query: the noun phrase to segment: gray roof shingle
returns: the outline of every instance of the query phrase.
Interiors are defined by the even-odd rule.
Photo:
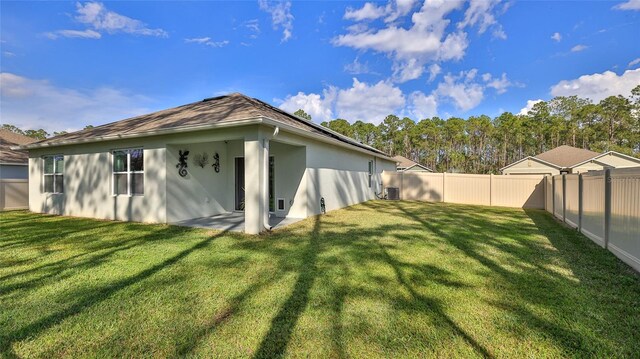
[[[332,138],[375,153],[386,156],[383,152],[352,139],[334,132],[321,126],[297,117],[257,99],[237,93],[211,98],[200,101],[123,120],[79,131],[58,136],[35,143],[37,145],[50,145],[63,144],[115,136],[152,134],[153,132],[171,129],[186,129],[194,127],[236,122],[242,120],[263,117],[321,136]]]

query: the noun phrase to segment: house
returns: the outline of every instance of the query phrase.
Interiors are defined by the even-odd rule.
[[[303,218],[375,198],[382,188],[381,172],[395,170],[395,161],[382,152],[323,127],[290,114],[259,100],[234,93],[111,123],[41,141],[21,147],[29,150],[30,194],[29,209],[36,212],[117,220],[191,225],[205,222],[216,228],[216,224],[236,221],[241,222],[235,229],[244,228],[246,233],[257,234],[269,228],[279,220]]]
[[[12,147],[32,143],[35,139],[0,128],[0,210],[23,209],[28,207],[28,153],[25,151],[12,149]]]
[[[434,172],[427,167],[400,155],[392,157],[396,162],[396,171],[399,172],[409,171],[412,172]]]
[[[15,150],[11,147],[28,144],[37,141],[30,137],[9,131],[5,129],[0,129],[0,179],[28,179],[28,155],[27,151],[21,150]]]
[[[606,169],[611,168],[620,168],[640,166],[640,159],[636,158],[613,151],[609,151],[604,153],[599,153],[566,145],[562,145],[553,149],[534,156],[528,156],[520,160],[501,168],[500,171],[505,175],[531,174],[554,175],[565,173],[581,173],[589,171]]]

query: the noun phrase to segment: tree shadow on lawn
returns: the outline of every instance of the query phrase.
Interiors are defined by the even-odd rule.
[[[12,349],[12,344],[30,337],[34,337],[70,317],[75,315],[108,299],[118,292],[132,285],[148,278],[162,270],[175,264],[190,254],[207,246],[216,239],[224,236],[227,232],[219,232],[200,241],[188,248],[132,276],[121,279],[115,282],[81,294],[75,293],[73,297],[75,302],[64,309],[41,318],[12,332],[6,333],[0,333],[0,354],[9,358],[19,357]],[[181,232],[190,230],[178,227],[161,227],[162,229],[153,234],[159,238],[171,238],[176,231]],[[145,242],[145,238],[141,238],[128,241],[123,241],[124,243],[140,241],[136,244],[125,245],[122,250],[127,249]],[[80,265],[91,267],[93,258],[89,258]],[[107,257],[118,251],[118,248],[106,253]],[[97,261],[105,260],[106,257],[98,256]],[[55,272],[44,277],[55,276]]]
[[[307,331],[311,328],[298,325],[303,315],[322,315],[329,323],[331,346],[329,356],[347,358],[353,336],[363,331],[377,331],[376,323],[369,321],[354,322],[353,311],[345,318],[345,304],[352,311],[354,300],[372,301],[391,308],[393,316],[419,314],[435,328],[417,328],[400,321],[401,330],[413,339],[409,344],[387,339],[397,332],[366,336],[367,340],[391,354],[394,350],[402,353],[408,344],[414,352],[423,352],[424,346],[417,345],[430,341],[439,348],[458,337],[477,355],[489,358],[500,353],[501,343],[492,342],[491,335],[479,338],[462,322],[449,314],[457,306],[431,290],[434,286],[453,290],[474,290],[457,275],[434,263],[412,260],[407,248],[434,251],[457,251],[478,264],[494,296],[486,300],[489,305],[516,316],[522,325],[491,330],[512,331],[525,336],[534,333],[551,340],[568,355],[632,355],[638,344],[618,342],[619,338],[633,338],[638,332],[638,309],[632,298],[640,296],[639,283],[623,273],[615,260],[591,247],[582,245],[567,228],[557,228],[543,212],[485,208],[474,206],[444,206],[424,203],[375,201],[359,205],[354,215],[372,210],[386,215],[385,222],[372,224],[343,220],[344,212],[330,212],[260,237],[246,237],[232,243],[230,250],[240,250],[249,257],[253,253],[274,263],[276,272],[254,278],[203,324],[186,328],[189,333],[173,339],[177,355],[194,355],[209,336],[236,315],[253,315],[243,311],[243,303],[259,295],[263,289],[291,274],[296,274],[289,293],[282,293],[268,327],[250,354],[257,358],[285,356],[297,330]],[[13,358],[12,344],[39,335],[68,318],[112,297],[117,293],[171,266],[225,234],[221,232],[205,239],[134,275],[75,296],[73,305],[0,336],[0,354]],[[95,260],[105,261],[116,252],[145,243],[144,235],[116,246],[107,245]],[[41,275],[56,279],[67,264],[65,259],[59,264],[51,263],[34,270]],[[609,321],[629,321],[625,336],[604,331]],[[153,238],[171,238],[175,227],[165,227],[157,232],[146,232]],[[212,264],[239,267],[247,264],[239,257]],[[616,302],[615,294],[621,285],[628,295]],[[557,267],[569,268],[578,281],[558,271]],[[436,330],[449,339],[444,342],[433,335]],[[91,258],[85,258],[78,265],[91,267]],[[554,246],[547,245],[541,240],[532,239],[541,235]],[[531,311],[532,305],[549,315]],[[610,282],[606,282],[612,273],[617,276]],[[403,221],[401,225],[393,223],[396,219]]]
[[[436,266],[403,262],[393,257],[387,249],[389,245],[380,242],[380,237],[391,231],[398,230],[394,225],[380,225],[367,229],[338,222],[330,215],[314,217],[313,229],[309,236],[295,239],[306,242],[305,247],[301,254],[291,253],[285,255],[279,253],[273,257],[278,259],[281,270],[292,270],[298,273],[298,277],[289,295],[273,318],[269,327],[253,357],[258,358],[281,357],[285,355],[297,323],[313,300],[316,307],[321,293],[312,293],[313,285],[320,279],[332,283],[326,291],[333,296],[328,304],[331,314],[332,342],[334,346],[331,356],[338,357],[347,357],[346,351],[344,347],[342,313],[346,298],[374,298],[385,301],[399,310],[418,311],[434,319],[435,325],[445,328],[463,339],[480,355],[486,357],[492,356],[487,350],[461,328],[446,314],[440,301],[419,293],[413,286],[430,282],[445,286],[461,288],[465,285],[448,278],[448,273]],[[326,272],[336,271],[347,274],[353,266],[364,266],[372,264],[389,267],[395,278],[394,285],[398,285],[412,295],[410,300],[394,291],[389,291],[389,281],[378,282],[377,290],[354,287],[339,281],[343,278]],[[268,253],[279,252],[270,246],[258,246],[239,244],[245,248]],[[339,249],[339,253],[327,257],[325,251]],[[324,228],[320,224],[327,219],[332,219],[331,223]],[[298,264],[298,268],[292,268],[292,256]],[[389,345],[388,341],[384,342],[380,346]],[[328,228],[340,228],[339,232]],[[376,278],[371,277],[372,281],[376,283]],[[409,280],[406,273],[410,273]]]
[[[587,355],[631,355],[639,350],[638,344],[629,343],[628,338],[640,330],[640,310],[635,303],[640,295],[640,288],[637,278],[627,270],[613,256],[602,251],[585,237],[575,231],[558,225],[545,211],[527,210],[519,214],[517,210],[448,205],[446,209],[436,204],[420,204],[427,207],[428,211],[416,211],[416,203],[395,203],[397,209],[489,270],[487,277],[496,287],[504,288],[505,294],[489,303],[496,307],[509,312],[518,317],[528,330],[535,330],[544,337],[552,339],[568,355],[582,354]],[[627,321],[629,332],[624,335],[610,332],[621,328],[611,324]],[[532,239],[536,236],[542,236],[554,246],[546,246]],[[495,255],[490,256],[491,248],[497,249],[505,260],[498,260]],[[532,305],[541,311],[552,313],[545,315],[536,314],[530,309]],[[491,220],[505,215],[511,216],[517,220]],[[571,269],[569,275],[558,271],[558,267]],[[611,331],[603,331],[603,327],[610,327]],[[526,225],[527,219],[534,225]]]

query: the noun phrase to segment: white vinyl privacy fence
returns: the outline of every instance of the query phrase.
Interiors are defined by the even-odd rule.
[[[545,178],[541,175],[491,175],[436,173],[408,172],[385,172],[383,174],[383,183],[385,188],[392,187],[398,188],[401,200],[417,200],[433,202],[443,202],[479,205],[545,209]]]
[[[545,179],[546,192],[553,195],[546,198],[546,210],[569,225],[577,229],[600,246],[609,250],[622,260],[640,272],[640,167],[635,168],[615,169],[577,174],[556,175]]]

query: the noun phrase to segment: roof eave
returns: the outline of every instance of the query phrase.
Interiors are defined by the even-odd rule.
[[[594,161],[600,158],[610,154],[613,154],[620,157],[631,160],[635,162],[640,163],[640,159],[624,154],[620,153],[616,151],[608,151],[606,152],[598,155],[586,160],[568,167],[569,168],[574,168],[581,165],[585,164],[591,161]]]
[[[384,154],[378,153],[372,150],[354,145],[340,140],[324,136],[321,136],[312,132],[306,131],[290,125],[275,120],[268,117],[262,117],[263,121],[261,122],[275,127],[279,127],[295,134],[314,139],[327,143],[338,145],[342,147],[347,148],[388,160],[394,162],[393,158],[390,157]]]
[[[171,134],[197,131],[221,128],[228,128],[256,124],[260,124],[263,120],[259,117],[252,118],[225,123],[210,124],[198,126],[194,126],[175,128],[171,128],[140,133],[126,134],[111,136],[100,136],[83,139],[67,141],[63,141],[54,143],[39,143],[10,147],[14,150],[26,150],[42,148],[49,148],[88,143],[100,142],[124,139],[147,137]]]
[[[528,156],[524,158],[522,158],[522,159],[512,163],[499,169],[502,173],[503,170],[513,166],[526,160],[529,159],[548,165],[560,170],[564,169],[566,167],[559,166],[549,162],[540,159],[534,156]]]

